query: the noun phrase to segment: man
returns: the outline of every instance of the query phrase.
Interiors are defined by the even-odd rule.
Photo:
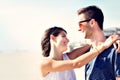
[[[86,65],[85,70],[85,80],[120,80],[120,54],[117,53],[113,46],[109,47],[111,48],[106,49],[103,53],[99,55]],[[79,29],[80,27],[79,32],[80,30],[83,34],[84,33],[86,39],[90,39],[92,45],[91,49],[95,47],[100,44],[106,40],[106,38],[103,32],[103,26],[104,16],[101,10],[102,9],[100,9],[96,6],[89,6],[78,10],[78,17],[80,21],[79,22]]]

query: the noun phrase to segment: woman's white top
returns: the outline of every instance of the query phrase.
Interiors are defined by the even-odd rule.
[[[76,78],[74,70],[66,70],[64,71],[55,72],[51,72],[45,77],[43,78],[45,79],[39,79],[42,80],[76,80]],[[63,60],[69,60],[69,57],[65,54],[63,54]]]

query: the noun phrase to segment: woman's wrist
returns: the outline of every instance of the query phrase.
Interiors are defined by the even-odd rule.
[[[98,54],[100,53],[98,49],[96,48],[95,48]]]
[[[104,44],[102,44],[100,45],[95,48],[96,50],[99,54],[107,48]]]

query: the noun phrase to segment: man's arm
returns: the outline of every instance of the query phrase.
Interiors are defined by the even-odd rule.
[[[116,77],[116,80],[120,80],[120,77]]]
[[[82,47],[77,48],[66,54],[68,55],[70,59],[74,59],[83,54],[88,50],[90,49],[91,45],[88,44]]]

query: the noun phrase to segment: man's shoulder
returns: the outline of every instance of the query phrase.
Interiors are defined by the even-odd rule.
[[[109,55],[113,56],[118,55],[119,57],[120,54],[118,53],[117,52],[114,46],[113,45],[111,46],[107,49],[103,51],[100,55],[102,55],[109,56],[107,55],[111,56]]]
[[[111,46],[104,51],[109,51],[114,50],[115,52],[115,47],[113,45]]]

